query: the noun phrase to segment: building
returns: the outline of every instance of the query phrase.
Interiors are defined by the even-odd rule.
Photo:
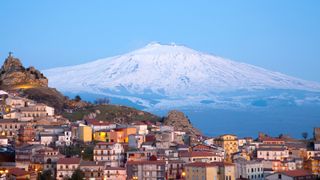
[[[56,166],[58,159],[62,158],[64,156],[60,154],[58,149],[54,149],[49,147],[45,147],[45,148],[36,151],[36,152],[31,158],[32,164],[38,164],[40,165],[40,169],[39,166],[34,166],[36,167],[32,168],[33,170],[42,171],[49,170],[54,174],[57,172],[55,171],[57,167]]]
[[[214,142],[217,145],[221,147],[225,150],[226,160],[227,162],[231,162],[232,160],[232,155],[237,152],[239,151],[238,146],[238,140],[237,136],[229,134],[225,134],[227,135],[222,135],[215,139]]]
[[[114,123],[107,122],[105,121],[100,121],[91,119],[89,120],[85,120],[86,124],[87,125],[91,127],[94,132],[99,131],[104,131],[114,129],[118,126]]]
[[[200,162],[222,162],[223,160],[223,156],[219,155],[218,153],[201,151],[192,151],[190,152],[181,152],[179,155],[180,159],[184,161],[185,163]]]
[[[166,162],[162,160],[148,160],[146,161],[128,161],[127,164],[127,178],[130,179],[137,179],[160,180],[165,180],[166,172],[165,168],[166,166]]]
[[[19,122],[18,120],[14,119],[0,119],[0,131],[2,136],[5,136],[9,139],[13,139],[16,135],[17,136],[19,129],[27,123],[23,122]]]
[[[79,167],[80,170],[83,171],[86,179],[92,179],[94,178],[96,180],[104,180],[104,164],[103,162],[87,161],[81,161]]]
[[[79,130],[78,134],[79,136],[79,140],[83,142],[91,142],[92,140],[92,128],[89,126],[85,126],[87,125],[80,124],[79,126]]]
[[[15,151],[15,155],[16,167],[22,168],[26,170],[29,170],[31,162],[32,162],[32,157],[37,154],[37,151],[43,149],[44,147],[43,145],[35,144],[27,144],[20,146],[16,147]]]
[[[257,157],[258,159],[271,160],[284,160],[284,159],[289,157],[289,152],[287,148],[288,147],[282,146],[277,145],[275,146],[260,146],[257,150]]]
[[[260,139],[263,144],[267,144],[272,145],[270,144],[277,145],[284,145],[285,143],[285,141],[284,140],[280,138],[268,137],[264,137],[260,138]]]
[[[137,134],[137,129],[134,127],[128,127],[124,128],[120,128],[114,129],[109,132],[108,133],[110,134],[106,136],[110,138],[106,140],[108,141],[106,142],[109,142],[128,143],[129,135],[133,134]]]
[[[184,174],[185,174],[184,169],[185,162],[181,160],[177,160],[179,159],[175,160],[167,160],[166,163],[166,179],[182,179]]]
[[[34,128],[31,124],[27,124],[27,125],[20,128],[18,132],[18,139],[20,143],[22,143],[31,142],[35,140],[36,132]]]
[[[120,167],[106,167],[104,171],[104,180],[125,180],[127,179],[127,175],[126,168]]]
[[[236,170],[236,178],[246,178],[252,180],[263,180],[264,178],[264,167],[262,162],[254,160],[250,161],[248,161],[244,159],[238,158],[240,159],[235,160]]]
[[[234,164],[228,163],[219,162],[209,163],[200,162],[196,162],[194,163],[186,164],[185,167],[185,179],[188,180],[201,179],[209,180],[207,179],[218,180],[234,180],[236,179],[235,174],[236,169]]]
[[[112,167],[124,167],[125,154],[126,144],[116,143],[112,143],[100,142],[95,145],[93,152],[94,158],[93,156],[94,161],[101,161],[105,162],[106,165]]]
[[[311,171],[312,173],[320,175],[320,157],[313,157],[309,159],[305,162],[305,166],[304,168]]]
[[[316,179],[318,178],[309,171],[305,170],[292,170],[294,171],[289,171],[277,172],[273,174],[266,176],[266,180],[311,180]]]
[[[27,180],[25,179],[32,180],[36,180],[37,178],[37,174],[34,172],[29,172],[23,169],[19,168],[13,168],[8,170],[8,174],[7,175],[8,179],[19,180]]]
[[[74,171],[78,168],[79,168],[80,163],[81,159],[79,158],[60,158],[57,162],[57,180],[62,180],[68,177],[71,177]]]
[[[315,141],[320,141],[320,128],[318,127],[319,128],[314,128],[314,137]]]

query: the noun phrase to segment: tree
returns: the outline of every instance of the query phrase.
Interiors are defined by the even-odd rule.
[[[79,169],[76,169],[73,173],[71,177],[71,180],[83,180],[85,176],[84,172]]]
[[[46,170],[44,171],[40,174],[39,172],[37,179],[38,180],[53,180],[54,178],[52,175],[52,174],[51,170]]]
[[[78,102],[82,100],[80,96],[78,95],[75,96],[75,101]]]
[[[110,99],[109,99],[105,97],[103,98],[98,98],[93,102],[98,105],[102,105],[109,104],[110,103]]]
[[[302,135],[302,137],[306,140],[308,137],[308,133],[307,132],[303,132]]]

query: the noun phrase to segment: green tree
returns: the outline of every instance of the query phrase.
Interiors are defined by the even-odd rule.
[[[75,101],[78,102],[82,100],[80,96],[78,95],[75,96]]]
[[[302,136],[304,139],[305,141],[308,137],[308,133],[307,132],[303,132],[302,135]]]
[[[54,180],[54,178],[51,170],[47,170],[43,171],[43,172],[38,174],[37,180]]]
[[[79,169],[76,169],[73,173],[71,177],[71,180],[83,180],[85,176],[84,172]]]

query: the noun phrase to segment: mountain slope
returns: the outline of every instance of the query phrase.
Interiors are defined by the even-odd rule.
[[[64,92],[99,94],[120,99],[127,99],[142,106],[149,108],[168,108],[189,105],[196,106],[201,105],[219,107],[219,105],[225,106],[241,106],[261,104],[260,97],[267,98],[275,97],[282,98],[290,98],[296,103],[304,101],[309,98],[305,92],[311,93],[311,96],[318,102],[320,98],[314,95],[320,93],[320,84],[313,82],[303,80],[254,66],[225,59],[204,53],[199,52],[183,46],[171,45],[164,45],[153,43],[141,49],[119,56],[103,59],[80,65],[45,70],[44,72],[50,80],[50,85]],[[293,97],[296,95],[288,94],[288,90],[301,93],[299,98]],[[246,101],[250,98],[250,102]]]

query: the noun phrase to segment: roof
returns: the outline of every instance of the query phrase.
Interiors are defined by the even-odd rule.
[[[284,151],[287,149],[284,147],[278,147],[280,148],[272,147],[264,147],[262,148],[258,148],[257,151]]]
[[[80,164],[80,166],[104,166],[104,162],[100,161],[81,161]]]
[[[308,176],[313,174],[311,173],[313,172],[306,170],[293,170],[291,171],[284,171],[279,173],[283,174],[287,176],[294,177]]]
[[[279,143],[279,141],[283,142],[284,140],[279,138],[269,137],[265,137],[261,138],[261,141],[278,141]]]
[[[88,120],[85,120],[88,125],[101,126],[115,125],[115,123],[112,123],[104,121],[100,121],[92,119]]]
[[[107,170],[126,170],[126,168],[120,167],[112,167],[108,166],[104,169]]]
[[[79,158],[60,158],[57,162],[57,164],[79,164],[81,159]]]
[[[209,163],[203,162],[193,162],[195,163],[191,163],[184,165],[187,167],[212,167],[221,166],[219,167],[224,166],[234,166],[234,164],[225,162],[213,162]]]
[[[29,172],[24,170],[25,169],[15,168],[11,168],[13,169],[9,169],[9,174],[11,174],[17,177],[18,176],[23,176],[31,174]]]
[[[179,153],[180,157],[200,157],[215,156],[219,156],[218,154],[211,152],[197,151],[193,151],[191,152],[181,152],[180,155]]]
[[[153,164],[157,164],[164,165],[167,163],[163,160],[158,160],[154,161],[148,160],[143,160],[141,161],[128,161],[127,164],[130,165],[138,165]]]

